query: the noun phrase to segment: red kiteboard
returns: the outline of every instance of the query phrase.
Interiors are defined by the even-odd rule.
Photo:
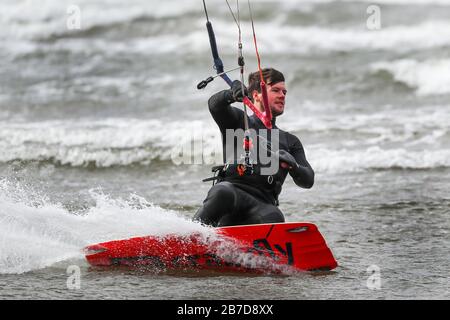
[[[199,233],[183,236],[171,234],[161,237],[153,236],[137,237],[124,240],[118,240],[91,245],[85,248],[86,258],[89,263],[94,266],[123,266],[142,267],[160,270],[171,270],[175,269],[190,270],[204,269],[226,271],[282,272],[290,268],[294,270],[331,270],[337,267],[337,263],[325,241],[315,225],[310,223],[275,223],[267,224],[236,226],[215,228],[212,235],[203,235]]]

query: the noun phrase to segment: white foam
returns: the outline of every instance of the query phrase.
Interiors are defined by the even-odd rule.
[[[450,94],[450,59],[432,59],[420,61],[409,59],[403,59],[387,62],[382,62],[376,63],[371,66],[373,71],[377,72],[382,70],[391,73],[394,79],[416,89],[417,95],[422,96],[445,94]]]
[[[450,110],[449,106],[442,105],[423,107],[415,109],[401,108],[403,109],[395,109],[391,106],[381,106],[377,112],[373,113],[366,113],[344,112],[339,107],[332,104],[327,106],[327,111],[320,110],[320,106],[315,107],[318,103],[306,102],[306,108],[301,105],[292,110],[288,110],[293,116],[286,114],[286,117],[281,118],[278,123],[282,128],[288,131],[294,131],[311,132],[317,134],[335,133],[336,131],[347,132],[351,134],[350,140],[357,140],[361,143],[400,142],[406,143],[414,141],[417,138],[431,133],[437,131],[450,134]],[[372,141],[365,137],[368,133],[376,139]],[[302,117],[297,117],[293,115],[302,111]],[[339,114],[329,112],[339,110]],[[304,108],[309,111],[305,113]]]
[[[306,0],[301,2],[310,3],[330,3],[334,2],[353,3],[364,3],[377,4],[398,5],[450,5],[450,0],[379,0],[375,1],[371,0]],[[298,0],[288,0],[287,3],[298,3]],[[266,0],[267,2],[272,1],[270,0]]]
[[[294,27],[280,26],[275,28],[264,25],[259,28],[266,28],[260,32],[268,35],[261,39],[261,50],[280,53],[284,52],[301,53],[307,53],[319,51],[342,51],[347,52],[357,50],[384,50],[400,52],[446,46],[450,45],[450,23],[443,21],[431,21],[411,26],[401,26],[403,25],[384,27],[377,31],[373,31],[367,30],[361,27],[343,28],[301,27]],[[274,37],[276,33],[283,33],[283,37]]]
[[[381,30],[372,31],[367,29],[364,25],[357,25],[349,27],[345,27],[291,26],[285,25],[281,19],[272,19],[271,21],[258,21],[258,46],[261,52],[268,54],[305,54],[317,52],[348,52],[356,50],[381,50],[392,51],[401,53],[413,50],[420,50],[446,46],[450,46],[450,23],[446,21],[432,20],[412,25],[400,25],[382,26]],[[227,53],[232,54],[236,52],[236,30],[230,27],[230,22],[216,18],[214,25],[216,36],[220,44],[220,50]],[[200,51],[204,52],[204,29],[198,29],[190,33],[188,42],[183,42],[183,49],[196,53]],[[247,45],[252,43],[251,26],[250,22],[242,22],[243,42],[246,50],[253,50]],[[139,39],[144,43],[152,40],[146,39]]]
[[[155,159],[168,160],[172,158],[173,148],[181,146],[185,143],[198,140],[202,143],[203,149],[192,149],[193,152],[201,153],[206,150],[211,154],[214,150],[221,149],[220,134],[211,122],[208,126],[201,121],[184,121],[164,122],[160,120],[142,120],[136,119],[113,118],[104,120],[87,120],[49,121],[30,123],[19,123],[3,122],[0,126],[0,148],[9,152],[0,154],[0,162],[6,162],[14,160],[50,160],[64,165],[83,166],[92,163],[100,167],[107,167],[115,165],[127,165],[135,163],[147,164]]]
[[[125,166],[132,164],[147,164],[156,159],[167,161],[173,161],[174,165],[187,158],[180,158],[178,154],[185,150],[185,155],[191,155],[184,163],[211,164],[221,164],[222,145],[219,131],[213,121],[165,121],[153,119],[111,118],[102,120],[66,120],[25,123],[19,122],[0,122],[0,149],[9,151],[0,154],[0,162],[7,162],[15,160],[32,161],[49,161],[59,164],[74,166],[82,166],[93,164],[98,167]],[[375,113],[368,113],[341,112],[337,115],[327,112],[318,112],[313,103],[308,101],[308,112],[302,111],[302,117],[285,115],[278,122],[280,128],[294,133],[306,144],[307,148],[321,148],[330,137],[337,134],[344,134],[346,138],[333,144],[343,148],[359,149],[362,155],[368,147],[389,144],[391,148],[401,146],[407,152],[420,146],[424,148],[448,148],[448,138],[450,134],[450,108],[446,106],[432,106],[413,109],[396,109],[383,106]],[[306,133],[317,137],[317,146],[302,139]],[[298,114],[294,106],[289,112]],[[301,104],[297,109],[304,110]]]
[[[158,18],[173,17],[187,13],[198,8],[194,2],[184,1],[179,1],[175,7],[172,1],[163,2],[156,0],[131,0],[126,2],[115,0],[79,0],[75,2],[71,0],[53,0],[27,1],[3,0],[0,6],[0,24],[2,27],[0,34],[5,34],[13,38],[33,39],[37,37],[43,37],[53,34],[59,34],[67,32],[67,20],[69,16],[67,12],[69,6],[76,5],[80,8],[81,26],[84,29],[116,23],[126,22],[142,16],[146,16]]]
[[[439,5],[446,6],[450,5],[450,0],[379,0],[375,1],[369,0],[335,0],[338,2],[342,1],[343,2],[356,2],[381,4],[396,5],[421,5],[419,6],[428,5]],[[316,1],[320,1],[322,0],[318,0]],[[334,0],[330,0],[333,1],[334,3]],[[323,0],[326,1],[328,0]]]
[[[82,215],[71,213],[58,204],[53,204],[44,198],[29,195],[33,192],[3,179],[0,183],[0,274],[11,273],[21,273],[46,267],[68,259],[83,259],[82,249],[87,245],[100,242],[139,236],[149,235],[162,236],[169,234],[187,235],[196,232],[202,233],[206,236],[212,233],[211,229],[189,220],[173,211],[162,209],[137,196],[131,196],[127,200],[113,199],[99,192],[91,192],[97,204]]]
[[[364,150],[342,149],[334,149],[318,148],[313,146],[309,146],[308,155],[308,160],[313,166],[317,173],[327,172],[334,173],[359,172],[371,169],[391,169],[395,168],[408,169],[430,169],[442,167],[450,167],[450,150],[434,150],[432,149],[419,151],[409,150],[402,148],[389,149],[376,146],[368,148]]]
[[[433,106],[414,109],[394,109],[387,106],[380,106],[380,110],[376,113],[366,114],[357,114],[353,112],[337,114],[322,112],[316,115],[313,108],[301,117],[293,117],[283,118],[278,121],[279,126],[298,135],[304,144],[308,160],[317,172],[328,172],[332,173],[364,171],[370,169],[388,169],[393,168],[416,169],[431,169],[441,167],[450,167],[450,151],[449,147],[450,129],[450,108],[446,106]],[[326,143],[338,134],[343,139],[335,139],[333,144]],[[314,139],[314,144],[304,139],[305,135],[310,139]]]
[[[115,55],[123,53],[138,53],[146,55],[180,52],[197,54],[210,52],[203,18],[192,22],[192,28],[180,32],[176,30],[147,37],[115,40],[103,38],[63,38],[55,43],[35,43],[35,39],[45,39],[52,35],[71,34],[66,25],[67,14],[65,10],[71,1],[48,1],[38,2],[25,1],[18,6],[10,1],[0,5],[0,39],[5,41],[0,42],[0,47],[4,53],[14,56],[41,51],[45,53],[57,50],[68,50],[72,52],[93,53],[101,52],[107,55]],[[283,53],[304,53],[364,50],[386,50],[400,52],[450,46],[450,23],[446,21],[430,20],[414,25],[400,25],[382,26],[382,30],[374,31],[367,30],[363,24],[343,28],[307,26],[289,26],[284,24],[285,12],[291,7],[297,7],[297,2],[288,2],[283,5],[289,6],[279,13],[274,13],[271,19],[258,21],[258,36],[259,46],[264,54]],[[136,0],[131,3],[115,1],[111,5],[103,1],[92,2],[85,0],[78,3],[82,10],[82,29],[87,29],[98,26],[107,26],[113,23],[126,23],[144,15],[157,18],[194,12],[201,12],[201,6],[189,1],[179,1],[175,7],[172,1],[160,3]],[[223,53],[235,54],[237,30],[228,17],[214,16],[214,26],[220,49]],[[242,22],[245,50],[252,50],[251,25],[247,22]],[[438,3],[448,4],[445,0]],[[415,3],[426,3],[419,0]]]

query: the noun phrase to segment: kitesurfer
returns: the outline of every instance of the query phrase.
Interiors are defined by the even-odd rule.
[[[262,112],[264,107],[260,83],[261,72],[255,72],[249,75],[249,84],[248,91],[238,79],[232,83],[231,89],[221,91],[213,95],[208,101],[209,109],[213,118],[219,127],[222,137],[225,165],[219,167],[218,176],[214,177],[217,182],[209,191],[203,205],[195,214],[194,219],[208,225],[222,226],[285,222],[284,216],[278,207],[278,197],[288,172],[293,179],[296,185],[302,188],[311,188],[314,183],[314,172],[306,158],[302,144],[296,136],[280,129],[276,125],[276,118],[283,114],[285,106],[286,88],[284,74],[272,68],[262,69],[262,75],[267,84],[268,104],[272,113],[272,129],[267,129],[260,119],[254,115],[248,117],[248,128],[257,132],[257,144],[265,145],[259,134],[261,130],[267,130],[269,135],[276,129],[279,134],[279,145],[276,152],[272,152],[272,156],[277,157],[279,167],[276,173],[272,175],[262,175],[258,163],[249,170],[242,171],[242,165],[237,154],[233,159],[227,159],[225,153],[228,143],[234,144],[234,141],[227,141],[226,130],[244,129],[246,114],[241,110],[230,105],[235,102],[242,101],[244,96],[248,96],[257,108]],[[268,142],[270,137],[266,140],[266,148],[273,150]]]

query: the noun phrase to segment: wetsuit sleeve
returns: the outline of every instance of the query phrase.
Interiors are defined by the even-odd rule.
[[[218,125],[222,133],[224,133],[226,129],[235,129],[243,127],[241,123],[243,120],[243,111],[231,106],[234,101],[230,90],[224,90],[215,94],[209,99],[208,104],[210,112],[213,118]]]
[[[289,172],[294,181],[297,186],[304,188],[311,188],[314,183],[314,178],[315,174],[312,168],[306,159],[304,149],[299,139],[293,135],[289,135],[290,137],[289,153],[294,157],[298,165],[298,168],[292,168]]]

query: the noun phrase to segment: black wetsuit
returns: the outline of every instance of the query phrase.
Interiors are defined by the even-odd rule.
[[[278,208],[278,197],[287,174],[291,175],[295,183],[302,188],[311,188],[314,182],[314,172],[306,159],[302,144],[297,137],[276,127],[274,118],[272,122],[273,129],[279,129],[279,149],[288,151],[295,159],[298,165],[295,169],[291,170],[280,168],[276,174],[270,176],[257,174],[247,175],[228,174],[229,170],[234,171],[235,166],[231,166],[222,176],[216,184],[210,189],[202,207],[197,212],[194,219],[213,226],[221,226],[268,223],[284,222],[284,216]],[[224,90],[213,95],[209,100],[209,110],[221,130],[225,163],[230,163],[229,159],[225,159],[226,142],[226,129],[244,129],[244,115],[243,111],[230,105],[232,101],[228,91]],[[267,129],[257,116],[252,115],[248,118],[249,122],[249,128],[254,129],[258,132],[262,129]],[[257,145],[266,143],[257,138]],[[271,130],[267,130],[269,140]]]

